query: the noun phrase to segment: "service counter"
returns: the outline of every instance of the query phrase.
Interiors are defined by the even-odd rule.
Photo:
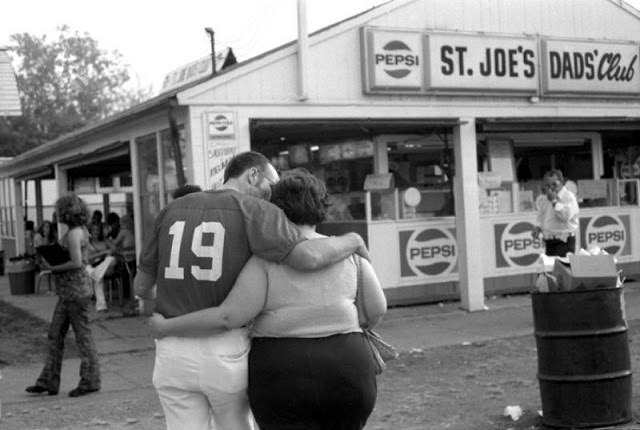
[[[375,269],[381,281],[390,304],[411,304],[459,298],[457,248],[456,231],[455,216],[436,216],[407,210],[401,198],[403,192],[396,189],[383,192],[361,192],[360,197],[350,196],[364,205],[364,219],[334,220],[324,223],[320,230],[326,234],[338,234],[351,231],[359,232],[367,241]],[[538,273],[538,256],[545,250],[542,241],[531,238],[536,222],[536,211],[511,213],[489,213],[481,215],[480,230],[476,233],[482,236],[485,245],[483,255],[485,295],[516,293],[529,291]],[[627,275],[640,273],[640,247],[638,243],[640,219],[640,207],[634,205],[581,208],[579,219],[580,229],[576,245],[586,249],[596,246],[616,256],[619,268]],[[399,203],[391,206],[388,201],[381,212],[379,202],[386,200]]]

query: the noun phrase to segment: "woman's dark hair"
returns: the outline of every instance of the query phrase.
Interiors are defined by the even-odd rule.
[[[70,194],[59,198],[56,202],[56,210],[59,222],[66,224],[71,228],[79,226],[87,225],[90,215],[88,207],[84,201],[81,198],[74,194]]]
[[[225,183],[230,179],[239,177],[247,170],[253,167],[257,167],[262,171],[266,169],[270,162],[264,155],[253,151],[248,151],[235,155],[229,162],[224,172],[223,184]]]
[[[271,202],[281,208],[293,223],[301,225],[317,225],[326,220],[327,210],[330,205],[328,196],[325,184],[319,179],[314,176],[305,169],[298,168],[285,173],[280,181],[272,187],[272,191]]]
[[[92,224],[96,223],[100,223],[102,222],[103,214],[100,210],[94,210],[92,214],[92,218],[91,222]]]
[[[544,178],[551,178],[555,176],[563,185],[564,183],[564,179],[562,171],[558,169],[551,169],[544,174]]]
[[[54,226],[51,221],[46,220],[42,222],[38,228],[37,232],[45,239],[46,243],[50,243],[55,242],[56,238],[55,237],[55,230]],[[45,236],[44,229],[45,225],[49,224],[49,231],[47,236]]]
[[[106,218],[106,220],[107,224],[112,225],[117,224],[120,222],[120,218],[118,214],[114,212],[109,212]]]
[[[115,239],[118,235],[120,230],[120,218],[118,214],[114,212],[107,213],[106,221],[109,227],[109,231],[106,235],[107,238]]]

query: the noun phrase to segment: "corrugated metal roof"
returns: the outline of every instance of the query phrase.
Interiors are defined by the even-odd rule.
[[[5,49],[0,48],[0,116],[17,116],[21,115],[21,106],[14,72],[11,64],[11,60]]]

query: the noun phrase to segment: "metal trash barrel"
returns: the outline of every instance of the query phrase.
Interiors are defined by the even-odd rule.
[[[623,297],[623,288],[599,288],[599,289],[541,293],[536,291],[531,294],[538,359],[538,377],[540,389],[544,424],[553,427],[601,427],[625,423],[632,420],[632,394],[630,357]]]
[[[35,291],[35,277],[36,267],[34,262],[30,259],[10,259],[9,263],[7,266],[7,272],[9,277],[10,291],[12,295],[29,294],[33,294]]]

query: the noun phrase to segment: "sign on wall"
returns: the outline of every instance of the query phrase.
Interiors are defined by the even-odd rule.
[[[237,153],[238,143],[234,140],[235,134],[235,121],[233,112],[208,112],[203,116],[204,120],[204,129],[205,141],[204,152],[206,171],[206,186],[210,189],[217,189],[223,184],[224,170],[232,157]]]
[[[207,127],[206,127],[209,138],[233,138],[235,134],[235,124],[233,112],[210,112],[206,114],[207,122]]]
[[[366,57],[364,61],[369,66],[364,69],[366,75],[365,80],[369,89],[374,90],[382,90],[421,91],[423,84],[422,38],[420,32],[392,31],[381,30],[376,32],[363,30],[362,38],[366,48]]]
[[[206,145],[206,167],[207,185],[208,189],[218,189],[223,185],[224,171],[231,158],[237,154],[237,144],[235,141],[217,140],[209,140]]]
[[[532,234],[535,229],[534,224],[524,221],[518,221],[506,224],[494,224],[494,232],[496,255],[496,268],[503,268],[518,267],[516,268],[528,267],[536,264],[540,254],[544,252],[544,244],[542,240],[533,238]]]
[[[429,63],[426,79],[426,90],[483,90],[514,91],[536,93],[538,81],[536,62],[537,43],[535,38],[488,37],[468,35],[436,34],[427,34],[426,39],[426,51]]]
[[[581,243],[583,248],[588,249],[594,247],[598,247],[610,254],[616,256],[622,256],[631,255],[630,230],[630,219],[629,215],[604,215],[600,216],[580,218]]]
[[[602,42],[587,40],[560,40],[537,36],[487,35],[478,33],[432,32],[364,27],[361,34],[363,89],[366,94],[386,93],[405,94],[458,94],[466,92],[523,95],[542,95],[565,96],[577,95],[635,97],[640,96],[640,44],[627,42]]]
[[[457,272],[456,232],[454,228],[446,228],[431,227],[423,229],[399,231],[400,257],[400,269],[402,278],[429,277],[435,277],[448,275]]]
[[[614,94],[640,94],[639,49],[638,44],[626,43],[610,43],[567,41],[563,41],[544,39],[542,43],[543,57],[543,90],[545,94],[562,93],[591,93]]]

